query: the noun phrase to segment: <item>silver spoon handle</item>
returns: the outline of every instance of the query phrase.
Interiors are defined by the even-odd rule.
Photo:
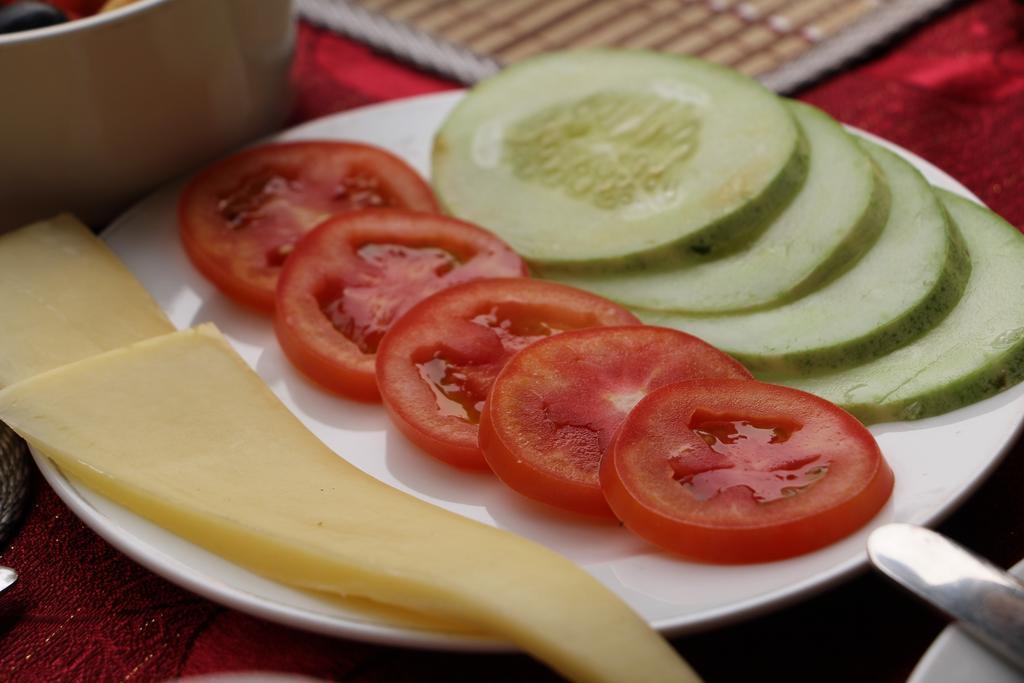
[[[907,524],[890,524],[873,531],[868,540],[868,553],[873,564],[885,575],[917,596],[960,622],[960,626],[974,638],[1024,671],[1024,586],[1008,573],[968,551],[942,535],[925,528]]]
[[[0,594],[16,581],[18,574],[12,569],[4,566],[0,566]]]

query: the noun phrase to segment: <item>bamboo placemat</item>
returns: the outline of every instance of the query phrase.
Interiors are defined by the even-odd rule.
[[[776,91],[789,92],[835,68],[951,3],[955,0],[297,0],[299,11],[306,20],[344,33],[384,51],[470,85],[507,65],[546,51],[569,48],[604,46],[640,48],[692,55],[729,66],[757,78]]]

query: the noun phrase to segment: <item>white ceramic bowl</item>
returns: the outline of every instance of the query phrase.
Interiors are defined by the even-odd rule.
[[[94,226],[102,225],[147,190],[282,124],[290,105],[288,76],[295,34],[290,0],[139,0],[123,9],[46,28],[0,35],[0,232],[61,211],[71,211]]]

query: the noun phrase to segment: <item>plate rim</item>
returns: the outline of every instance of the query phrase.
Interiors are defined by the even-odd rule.
[[[154,555],[131,543],[149,544],[128,533],[113,520],[92,506],[75,486],[46,456],[31,448],[32,455],[47,481],[59,496],[86,525],[134,561],[175,584],[219,604],[284,625],[333,637],[348,638],[373,643],[425,649],[472,652],[509,652],[518,649],[510,643],[497,639],[353,619],[343,620],[281,603],[207,577],[203,580],[175,565],[157,549]],[[722,606],[698,611],[700,620],[668,618],[649,621],[650,625],[667,637],[699,632],[752,618],[811,597],[866,570],[868,566],[866,549],[828,569],[776,590]],[[279,140],[296,139],[329,122],[355,114],[363,115],[381,110],[398,109],[423,101],[459,100],[466,91],[457,89],[387,101],[334,113],[288,128],[247,144],[244,148]],[[1007,438],[984,466],[974,473],[945,504],[932,511],[922,522],[925,526],[935,526],[959,508],[996,469],[1024,430],[1024,415],[1020,415]],[[927,169],[942,179],[955,193],[984,205],[969,189],[946,172],[911,151],[871,133],[846,125],[847,129],[895,152],[913,164],[917,170]],[[100,235],[106,240],[122,228],[156,196],[183,182],[194,171],[165,183],[122,213]]]

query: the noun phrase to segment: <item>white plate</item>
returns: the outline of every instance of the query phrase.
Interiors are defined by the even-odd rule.
[[[143,201],[113,224],[104,236],[180,328],[212,320],[292,411],[317,435],[350,462],[392,486],[456,513],[521,534],[567,555],[616,592],[656,628],[668,635],[696,631],[775,608],[833,584],[866,567],[865,540],[872,527],[894,521],[933,525],[965,499],[995,465],[1016,434],[1024,412],[1024,385],[954,413],[913,423],[883,425],[872,428],[897,476],[893,497],[869,527],[825,549],[794,559],[750,566],[718,566],[689,563],[658,551],[614,524],[591,522],[544,508],[513,493],[488,474],[460,472],[420,453],[394,430],[380,406],[358,404],[327,395],[295,373],[278,348],[268,319],[241,310],[221,295],[190,266],[178,242],[175,209],[180,181]],[[72,510],[103,537],[144,566],[186,588],[221,603],[278,622],[323,633],[392,644],[451,649],[500,649],[502,643],[400,624],[340,607],[256,576],[170,534],[63,478],[50,463],[36,456],[47,479]],[[447,93],[369,107],[311,122],[280,135],[278,139],[337,138],[361,140],[392,150],[427,175],[432,134],[461,94]],[[936,185],[969,195],[962,186],[923,160],[901,151]]]
[[[943,631],[926,652],[906,683],[961,683],[965,681],[980,681],[986,683],[1024,683],[1023,673],[978,643],[955,625],[950,625]],[[1024,560],[1014,566],[1010,571],[1019,578],[1024,579]]]

